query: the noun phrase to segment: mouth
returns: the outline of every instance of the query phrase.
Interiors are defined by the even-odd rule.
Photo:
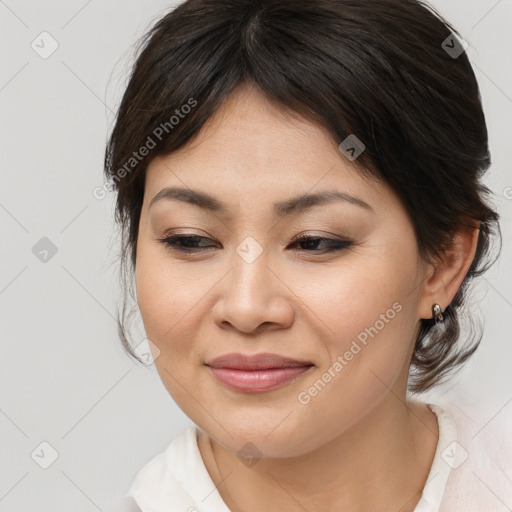
[[[217,381],[231,389],[248,393],[262,392],[277,389],[302,375],[316,366],[311,362],[303,360],[293,359],[273,354],[267,353],[252,355],[246,355],[238,353],[232,353],[223,355],[205,363]]]

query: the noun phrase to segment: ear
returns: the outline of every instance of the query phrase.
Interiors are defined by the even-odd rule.
[[[464,226],[455,234],[450,246],[434,265],[429,265],[430,269],[425,278],[423,285],[423,291],[419,303],[419,318],[432,319],[432,305],[438,303],[443,311],[451,303],[462,283],[474,259],[479,235],[479,223],[472,226]]]

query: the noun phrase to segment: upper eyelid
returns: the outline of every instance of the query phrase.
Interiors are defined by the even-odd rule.
[[[323,239],[342,242],[350,240],[349,237],[345,237],[336,235],[322,234],[317,234],[305,232],[295,236],[291,240],[290,242],[299,241],[305,238],[308,239]],[[174,238],[175,239],[182,238],[197,238],[214,241],[211,237],[197,234],[195,233],[170,233],[163,236],[157,239],[162,240]]]

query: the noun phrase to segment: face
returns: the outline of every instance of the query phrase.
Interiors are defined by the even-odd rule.
[[[323,129],[307,121],[286,116],[252,88],[235,91],[192,143],[169,156],[155,158],[148,167],[138,238],[136,273],[137,297],[146,333],[159,351],[154,363],[166,388],[183,412],[212,438],[234,453],[250,441],[264,454],[280,457],[304,454],[328,442],[370,415],[394,390],[404,397],[408,366],[419,323],[418,306],[426,268],[418,254],[413,227],[398,197],[383,183],[365,180]],[[310,364],[306,367],[282,370],[276,387],[264,389],[250,383],[245,390],[222,383],[206,363],[226,353],[258,354],[270,353]],[[214,201],[201,206],[174,193],[152,201],[164,188],[179,188],[212,196]],[[329,201],[311,201],[293,209],[288,202],[305,194],[340,193]],[[253,379],[261,383],[278,377],[274,369]],[[233,376],[236,371],[222,370],[216,373]]]

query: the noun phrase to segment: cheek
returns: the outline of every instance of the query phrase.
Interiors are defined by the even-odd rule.
[[[391,386],[407,365],[412,347],[415,328],[417,323],[416,310],[419,288],[416,284],[416,267],[415,252],[406,250],[406,243],[400,248],[386,243],[386,250],[367,252],[368,256],[356,258],[341,271],[332,272],[316,282],[313,292],[303,298],[321,321],[316,322],[322,333],[323,350],[328,355],[322,361],[324,371],[329,369],[340,357],[343,368],[335,374],[346,376],[339,380],[341,385],[356,389],[372,388],[371,382],[383,390],[385,385]]]
[[[143,242],[138,245],[137,254],[137,262],[135,274],[137,299],[147,336],[151,339],[163,350],[162,343],[174,332],[176,321],[185,315],[187,309],[189,309],[187,287],[183,282],[185,273],[172,269],[161,254],[166,252],[160,247],[153,248],[148,242]]]
[[[197,295],[186,278],[187,274],[183,270],[179,271],[161,256],[157,250],[141,246],[137,261],[137,267],[135,272],[138,304],[143,322],[146,336],[158,347],[159,353],[154,360],[155,366],[164,385],[177,404],[188,414],[193,407],[189,394],[184,389],[191,389],[189,382],[194,376],[190,359],[194,325],[194,303],[198,302]]]
[[[322,353],[321,366],[313,377],[303,382],[297,400],[301,412],[321,424],[326,437],[333,437],[356,423],[381,402],[391,389],[397,390],[396,386],[408,374],[408,363],[412,346],[415,321],[414,299],[410,294],[413,273],[381,273],[383,258],[373,264],[368,260],[363,274],[355,269],[336,279],[331,279],[329,286],[323,286],[323,301],[313,294],[309,296],[309,304],[321,320],[316,322],[316,339],[320,340]],[[389,262],[385,267],[389,271],[394,264]]]
[[[302,275],[299,280],[305,285],[301,288],[301,296],[304,300],[332,332],[334,336],[338,333],[356,335],[376,323],[382,328],[381,322],[390,319],[395,322],[405,315],[394,314],[399,307],[393,305],[398,302],[404,307],[404,303],[413,301],[417,292],[415,272],[416,264],[414,257],[405,250],[399,252],[394,246],[389,246],[380,250],[376,248],[355,254],[344,260],[339,260],[343,263],[336,268],[322,269],[315,273],[307,280]],[[385,316],[380,322],[381,315]]]
[[[137,265],[135,274],[137,293],[137,299],[147,337],[156,344],[161,353],[155,362],[159,371],[165,368],[174,375],[179,375],[181,379],[193,379],[191,367],[199,365],[201,357],[200,347],[205,344],[205,337],[211,334],[212,324],[208,325],[206,336],[202,330],[206,321],[211,321],[208,316],[210,311],[209,296],[222,275],[215,272],[207,265],[199,265],[193,262],[172,260],[165,250],[145,240],[138,248]],[[169,376],[162,375],[163,380],[169,380]]]

